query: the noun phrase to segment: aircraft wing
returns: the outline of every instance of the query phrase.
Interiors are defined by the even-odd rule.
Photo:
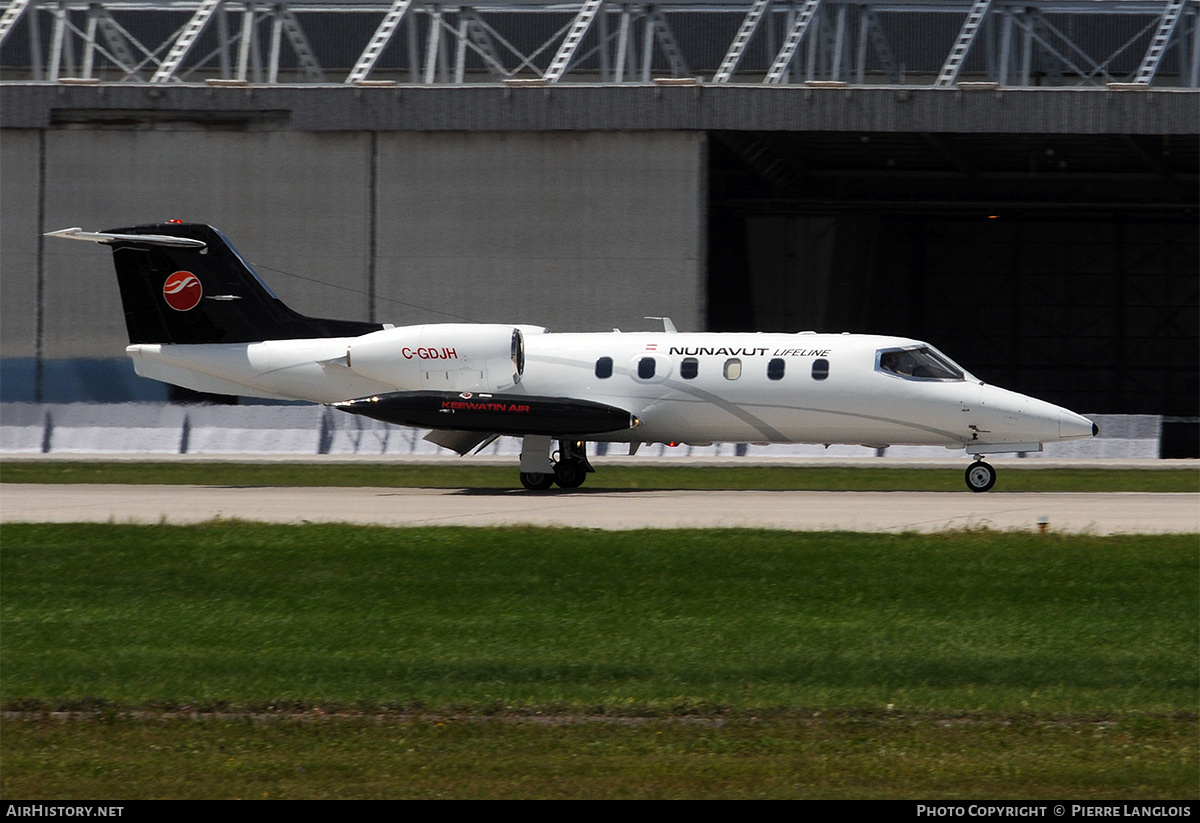
[[[429,432],[423,439],[442,447],[456,452],[461,456],[465,455],[473,449],[480,450],[492,442],[498,435],[479,432],[438,430],[436,429]]]
[[[411,391],[386,393],[334,403],[334,408],[394,424],[420,427],[449,432],[471,432],[491,435],[571,437],[619,431],[640,425],[640,420],[627,410],[591,401],[557,397],[545,397],[474,392]]]

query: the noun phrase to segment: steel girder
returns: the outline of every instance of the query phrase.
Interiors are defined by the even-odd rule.
[[[932,84],[939,87],[1059,85],[1136,87],[1154,84],[1196,88],[1200,79],[1200,0],[742,0],[662,0],[652,3],[611,0],[474,0],[468,5],[406,0],[11,0],[0,11],[0,47],[22,59],[0,55],[6,76],[67,82],[386,83],[611,83],[655,81],[668,76],[689,82],[742,83]],[[952,25],[958,32],[941,56],[927,44],[945,36]],[[341,16],[337,40],[330,36],[332,16]],[[230,26],[229,15],[240,16],[240,25]]]

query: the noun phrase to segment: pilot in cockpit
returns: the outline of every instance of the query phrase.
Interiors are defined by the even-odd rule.
[[[912,376],[912,357],[902,358],[903,352],[897,351],[890,351],[882,354],[880,361],[880,368],[882,371],[904,376]]]

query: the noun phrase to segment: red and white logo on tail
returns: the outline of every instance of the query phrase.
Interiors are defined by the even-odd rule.
[[[166,280],[163,287],[163,295],[165,300],[170,307],[178,311],[187,311],[196,307],[202,298],[203,290],[200,281],[193,273],[185,271],[177,271],[169,276]]]

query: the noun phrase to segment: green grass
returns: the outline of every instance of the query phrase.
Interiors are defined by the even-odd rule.
[[[652,720],[644,722],[535,722],[530,718],[474,719],[463,717],[305,717],[230,720],[105,717],[75,722],[40,719],[2,721],[4,764],[0,792],[6,798],[98,799],[102,798],[833,798],[1154,800],[1197,798],[1196,723],[1151,717],[1098,723],[1087,719],[1040,721],[1023,718],[935,718],[907,716],[816,716],[800,718],[730,718],[710,723]]]
[[[286,527],[220,522],[196,527],[5,524],[2,533],[2,701],[264,707],[275,704],[498,709],[557,707],[599,713],[665,713],[774,707],[1073,713],[1195,710],[1198,691],[1197,541],[1194,536],[1079,537],[971,532],[929,536],[826,534],[707,530],[617,532],[523,529],[393,529],[338,526]]]
[[[512,488],[518,486],[516,461],[510,466],[459,464],[449,457],[441,464],[412,465],[380,463],[210,463],[157,461],[108,463],[6,460],[0,464],[0,483],[85,483],[262,486],[357,486],[455,488]],[[588,478],[586,489],[705,489],[962,491],[966,460],[931,470],[882,466],[861,468],[770,466],[642,466],[598,465],[598,472]],[[1193,469],[1126,470],[1078,468],[1050,469],[1001,465],[997,491],[1111,492],[1200,492],[1200,473]]]
[[[619,532],[529,529],[392,529],[340,526],[287,527],[225,522],[192,527],[5,524],[0,532],[0,704],[11,713],[0,724],[0,793],[5,797],[295,796],[456,797],[1197,797],[1200,624],[1197,535],[1104,537],[966,532],[921,536],[702,530]],[[81,721],[51,720],[50,710],[79,710]]]

